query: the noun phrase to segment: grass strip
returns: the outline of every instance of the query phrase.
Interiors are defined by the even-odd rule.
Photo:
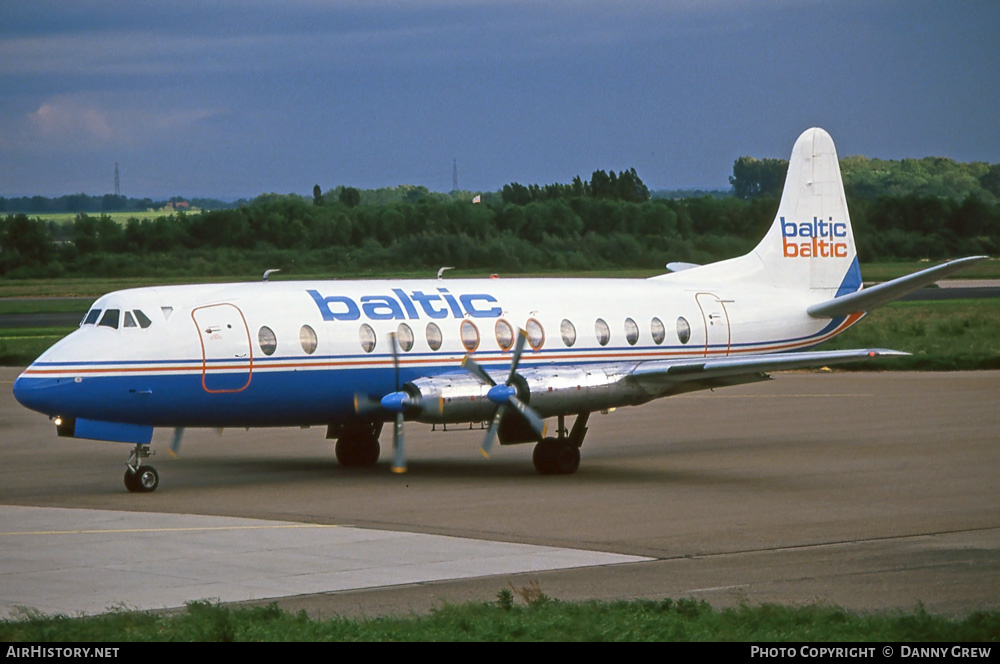
[[[0,622],[0,640],[7,642],[278,641],[614,641],[623,642],[645,641],[898,642],[994,642],[1000,634],[1000,611],[974,612],[963,618],[935,617],[919,607],[911,611],[858,614],[833,606],[790,607],[771,604],[718,609],[694,599],[571,603],[553,600],[538,592],[528,604],[515,603],[512,592],[501,589],[495,602],[445,605],[425,615],[360,619],[339,618],[312,620],[303,611],[293,615],[274,604],[261,607],[234,607],[207,602],[191,602],[180,612],[164,613],[143,612],[120,609],[95,617],[46,616],[30,610]]]

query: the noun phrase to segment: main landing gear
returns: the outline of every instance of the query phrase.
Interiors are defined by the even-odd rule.
[[[136,444],[131,453],[126,463],[127,468],[124,477],[124,484],[128,491],[134,493],[146,493],[154,491],[158,487],[159,477],[157,471],[150,465],[142,465],[142,460],[152,455],[148,445]]]
[[[578,415],[573,427],[568,436],[564,421],[564,416],[560,415],[558,419],[558,437],[548,437],[537,443],[533,452],[533,463],[538,473],[545,475],[566,475],[575,473],[580,463],[580,451],[587,429],[586,425],[589,418],[589,412]]]
[[[380,446],[377,438],[368,436],[360,437],[340,437],[335,445],[335,451],[338,462],[345,467],[370,467],[376,465],[380,454]]]
[[[371,467],[376,465],[380,454],[380,447],[378,439],[382,426],[382,422],[359,422],[351,424],[338,426],[331,425],[328,431],[327,438],[337,437],[335,452],[338,462],[344,467]]]

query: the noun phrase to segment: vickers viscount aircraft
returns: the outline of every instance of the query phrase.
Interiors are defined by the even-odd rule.
[[[172,452],[186,427],[263,427],[325,425],[340,464],[369,467],[378,461],[383,423],[393,421],[394,471],[406,470],[403,422],[484,424],[483,455],[495,444],[535,443],[533,463],[541,474],[575,473],[591,413],[687,392],[767,380],[769,371],[820,366],[902,352],[874,349],[817,352],[809,349],[839,334],[875,308],[983,258],[960,259],[870,288],[863,288],[837,155],[830,135],[816,127],[803,133],[794,145],[776,218],[761,242],[747,255],[707,265],[670,264],[672,272],[644,280],[594,279],[525,279],[272,282],[138,288],[109,293],[96,301],[78,329],[43,354],[20,375],[13,387],[18,402],[53,418],[59,436],[132,443],[124,485],[132,492],[152,492],[160,482],[156,470],[145,462],[155,427],[173,429]],[[546,437],[545,418],[556,418],[555,436]]]

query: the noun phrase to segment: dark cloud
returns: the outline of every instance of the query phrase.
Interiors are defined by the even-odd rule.
[[[996,2],[776,2],[629,2],[337,2],[55,2],[41,1],[0,6],[0,195],[109,191],[114,161],[123,164],[123,187],[129,195],[251,196],[266,190],[310,192],[313,184],[370,187],[415,183],[439,190],[450,189],[452,159],[458,158],[462,188],[492,190],[508,182],[561,182],[596,170],[635,167],[653,187],[725,187],[733,159],[742,154],[784,157],[800,130],[816,124],[831,130],[841,152],[892,158],[933,155],[1000,162],[999,80],[994,71],[1000,50],[995,34],[1000,8]]]

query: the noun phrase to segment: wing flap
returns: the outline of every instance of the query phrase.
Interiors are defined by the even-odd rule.
[[[886,349],[857,349],[849,350],[803,352],[763,355],[735,356],[680,361],[658,360],[640,363],[629,373],[628,380],[637,382],[646,390],[658,394],[691,391],[682,387],[685,383],[704,384],[696,389],[766,380],[769,371],[811,368],[881,357],[906,356],[910,353]]]

